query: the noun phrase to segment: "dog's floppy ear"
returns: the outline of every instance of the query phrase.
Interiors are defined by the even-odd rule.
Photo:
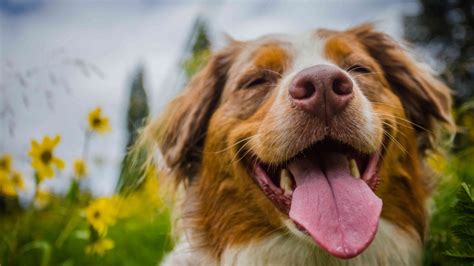
[[[148,139],[148,144],[150,140],[156,144],[160,151],[166,167],[171,170],[176,178],[178,183],[195,175],[201,160],[202,147],[206,134],[208,123],[211,116],[218,104],[226,81],[228,70],[235,53],[235,49],[229,46],[211,56],[208,62],[191,80],[187,86],[165,109],[157,120],[151,123],[146,127],[143,135]]]
[[[451,112],[451,106],[452,102],[450,89],[432,75],[430,69],[415,61],[403,47],[390,37],[383,33],[375,31],[372,24],[366,24],[348,30],[355,34],[370,55],[377,60],[384,72],[385,76],[391,87],[401,99],[408,117],[413,122],[421,137],[420,146],[422,150],[433,147],[433,143],[436,136],[438,122],[440,122],[449,129],[454,129],[454,124]]]

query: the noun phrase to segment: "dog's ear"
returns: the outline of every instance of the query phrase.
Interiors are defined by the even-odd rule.
[[[199,164],[202,158],[201,154],[209,120],[212,114],[218,105],[227,77],[227,73],[229,69],[236,52],[234,47],[229,46],[211,56],[208,62],[191,80],[185,89],[173,100],[168,105],[157,120],[151,123],[146,127],[143,135],[148,139],[148,144],[150,140],[155,143],[160,151],[166,168],[172,171],[177,183],[193,177],[198,169]]]
[[[440,81],[433,76],[430,69],[415,61],[403,47],[389,36],[383,33],[375,31],[372,24],[365,24],[348,30],[356,35],[357,39],[362,43],[368,53],[375,58],[383,70],[385,77],[394,91],[401,99],[408,118],[412,121],[420,136],[420,150],[425,150],[433,147],[438,130],[440,124],[451,130],[455,129],[451,111],[452,102],[450,89]]]

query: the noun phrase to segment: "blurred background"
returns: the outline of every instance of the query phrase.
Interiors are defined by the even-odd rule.
[[[430,155],[430,162],[438,174],[436,196],[432,205],[433,217],[430,234],[427,238],[425,265],[447,265],[472,262],[474,255],[474,199],[471,186],[474,180],[474,103],[473,99],[474,87],[474,3],[467,0],[433,1],[391,1],[387,0],[341,1],[173,1],[153,0],[119,1],[0,0],[0,238],[0,265],[54,265],[103,264],[126,265],[155,265],[173,245],[169,232],[168,212],[157,192],[159,186],[154,169],[141,169],[132,164],[127,152],[135,140],[137,131],[148,117],[154,117],[169,100],[181,90],[189,79],[206,61],[211,51],[225,45],[224,32],[236,39],[245,40],[276,32],[298,32],[321,27],[341,30],[365,22],[376,22],[377,28],[400,40],[406,40],[420,60],[427,62],[454,91],[455,104],[454,113],[459,129],[451,141],[452,151]]]

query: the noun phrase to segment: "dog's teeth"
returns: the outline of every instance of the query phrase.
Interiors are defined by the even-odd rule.
[[[349,163],[350,173],[353,177],[358,178],[360,178],[360,174],[356,161],[353,159],[349,159]]]
[[[293,181],[288,170],[287,169],[283,169],[281,170],[280,179],[280,187],[283,191],[285,195],[291,194],[293,185]]]

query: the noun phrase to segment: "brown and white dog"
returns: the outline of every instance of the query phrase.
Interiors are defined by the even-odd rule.
[[[419,64],[394,40],[367,24],[344,31],[316,30],[297,35],[271,35],[250,41],[233,41],[212,56],[207,64],[191,81],[182,94],[172,101],[160,119],[147,125],[142,139],[155,143],[166,166],[163,179],[172,181],[184,198],[175,205],[181,237],[174,249],[165,259],[164,265],[416,265],[421,263],[423,240],[428,221],[427,202],[430,196],[430,172],[424,161],[427,152],[436,147],[436,139],[440,126],[452,126],[450,90]]]

